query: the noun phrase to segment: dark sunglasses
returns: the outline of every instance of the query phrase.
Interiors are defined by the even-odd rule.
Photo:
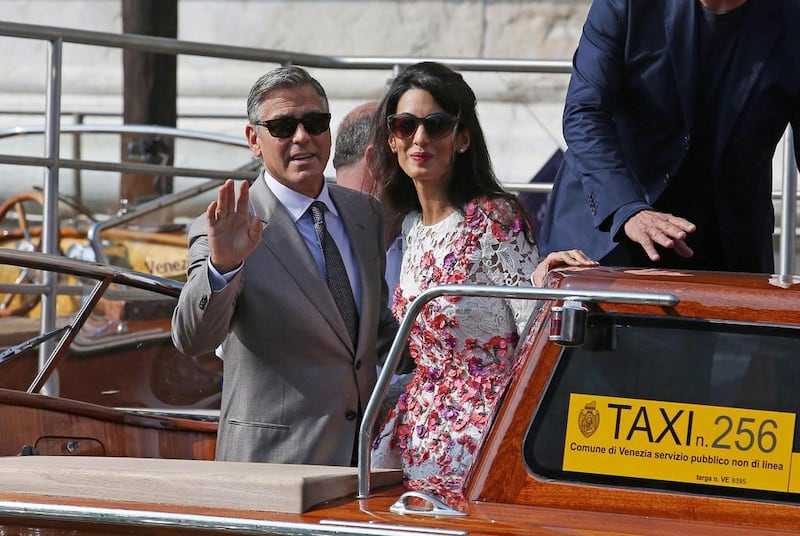
[[[329,130],[331,115],[330,113],[310,112],[299,118],[289,116],[263,121],[256,121],[251,124],[266,127],[271,136],[278,138],[283,138],[292,137],[295,133],[299,124],[302,124],[305,130],[311,135],[319,135]]]
[[[441,138],[453,132],[458,123],[460,117],[441,112],[431,114],[423,118],[418,117],[409,113],[395,114],[387,116],[387,124],[390,132],[397,138],[404,139],[411,137],[415,134],[420,124],[424,126],[426,133],[433,138]]]

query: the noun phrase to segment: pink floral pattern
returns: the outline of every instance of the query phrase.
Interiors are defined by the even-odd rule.
[[[377,467],[402,467],[409,488],[433,493],[454,504],[463,499],[463,482],[496,404],[511,374],[519,333],[538,304],[529,300],[442,297],[424,306],[412,330],[409,341],[410,352],[417,365],[412,378],[394,409],[390,411],[373,445],[373,465]],[[424,289],[441,284],[470,284],[530,286],[530,277],[538,261],[537,248],[525,239],[519,214],[508,200],[480,198],[467,204],[464,209],[431,226],[423,226],[420,213],[409,214],[403,224],[404,248],[400,282],[394,294],[394,314],[400,320],[410,304]]]

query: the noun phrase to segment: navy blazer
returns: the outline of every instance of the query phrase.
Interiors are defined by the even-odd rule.
[[[540,239],[543,252],[579,248],[599,260],[617,246],[622,226],[633,210],[652,206],[679,170],[693,142],[691,136],[695,112],[695,24],[697,0],[593,0],[573,62],[574,68],[567,94],[563,120],[564,135],[568,148],[554,183]],[[788,123],[795,129],[795,155],[800,155],[800,0],[749,0],[737,48],[731,62],[729,84],[718,98],[723,99],[716,151],[713,158],[715,200],[726,263],[732,270],[771,273],[774,262],[772,240],[774,217],[771,195],[772,155]]]

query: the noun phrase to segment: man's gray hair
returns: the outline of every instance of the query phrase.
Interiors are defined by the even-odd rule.
[[[291,88],[306,85],[311,85],[321,98],[324,110],[328,112],[329,108],[327,96],[321,84],[304,69],[297,66],[290,65],[278,67],[261,76],[251,88],[247,101],[247,109],[248,121],[252,123],[261,119],[263,101],[268,94],[276,89]]]

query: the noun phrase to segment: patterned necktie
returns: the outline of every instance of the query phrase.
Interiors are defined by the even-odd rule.
[[[358,322],[358,315],[352,290],[342,258],[334,240],[328,231],[324,217],[325,205],[322,201],[314,201],[309,208],[314,225],[316,235],[323,254],[327,275],[327,284],[340,312],[354,346],[356,342]]]

